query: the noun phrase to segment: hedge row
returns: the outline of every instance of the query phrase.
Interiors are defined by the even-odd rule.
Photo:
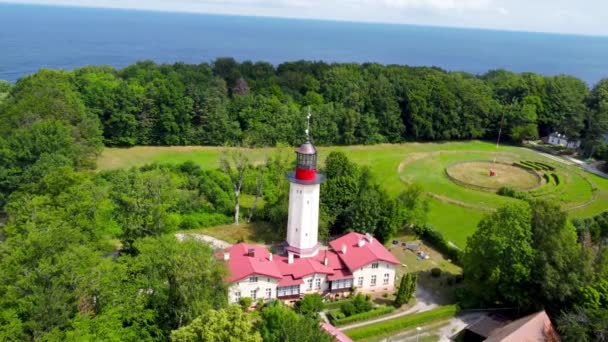
[[[332,324],[336,326],[344,325],[350,323],[367,320],[376,317],[391,313],[396,309],[392,306],[381,306],[377,308],[370,311],[364,312],[347,317],[339,319],[332,320]]]
[[[414,232],[423,240],[431,245],[436,249],[443,254],[447,256],[456,264],[461,265],[460,261],[462,252],[461,250],[449,244],[449,243],[443,236],[443,235],[432,226],[427,224],[428,225],[414,227]]]
[[[378,323],[349,330],[345,332],[347,336],[354,340],[375,337],[409,329],[415,327],[450,318],[455,316],[458,311],[458,305],[449,305],[420,313],[404,316]]]
[[[536,168],[533,167],[523,163],[524,162],[515,162],[511,165],[518,167],[528,170],[532,171],[536,171]]]
[[[554,173],[551,174],[551,175],[553,178],[557,187],[558,186],[560,185],[560,179],[558,175]]]

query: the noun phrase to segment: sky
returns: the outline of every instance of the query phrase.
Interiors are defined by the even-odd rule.
[[[608,0],[307,0],[110,0],[0,0],[0,2],[27,4],[60,5],[168,11],[298,18],[340,20],[459,27],[583,34],[608,36]]]

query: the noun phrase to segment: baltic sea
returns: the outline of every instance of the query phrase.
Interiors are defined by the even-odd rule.
[[[329,62],[375,62],[385,64],[405,64],[415,66],[436,66],[450,71],[457,70],[480,74],[492,69],[502,68],[518,72],[530,71],[546,75],[567,74],[578,77],[591,85],[608,75],[608,37],[447,28],[421,26],[360,23],[194,14],[0,4],[0,78],[12,82],[43,67],[69,70],[91,64],[105,64],[120,68],[141,60],[151,60],[161,63],[172,63],[180,61],[191,63],[209,62],[218,57],[231,56],[238,60],[266,61],[276,64],[287,61],[303,60],[321,60]]]

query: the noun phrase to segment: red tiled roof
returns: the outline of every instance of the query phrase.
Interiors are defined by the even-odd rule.
[[[279,282],[277,286],[281,287],[294,285],[303,284],[303,280],[301,278],[295,279],[292,276],[288,275],[289,276],[284,276]]]
[[[270,252],[265,248],[258,245],[252,245],[244,243],[239,243],[229,248],[227,251],[230,255],[228,266],[230,274],[228,278],[228,282],[235,282],[252,275],[257,274],[279,279],[281,279],[282,275],[274,261],[269,260]],[[250,256],[248,252],[252,248],[254,252],[254,256]],[[218,253],[217,256],[222,257],[224,253]]]
[[[332,275],[330,275],[326,278],[330,281],[332,281],[342,279],[348,279],[353,278],[353,275],[349,270],[345,269],[341,269],[339,270],[335,270],[335,273]]]
[[[332,325],[328,323],[321,323],[321,328],[336,339],[336,341],[341,342],[353,342],[352,339],[351,339],[342,332]]]
[[[283,276],[287,275],[291,275],[295,278],[299,278],[316,273],[325,274],[332,274],[334,270],[324,265],[322,259],[321,261],[315,258],[300,258],[294,257],[294,260],[292,264],[288,264],[288,258],[284,256],[277,256],[275,259],[275,263],[276,263],[280,271]]]
[[[371,243],[367,240],[365,235],[353,232],[352,232],[329,242],[330,246],[336,251],[337,251],[340,258],[351,271],[376,261],[383,261],[394,264],[399,264],[399,262],[379,241],[374,238]],[[363,239],[365,239],[363,246],[359,247],[358,242]],[[346,253],[342,253],[342,246],[346,245]]]
[[[381,243],[374,239],[371,243],[367,242],[359,248],[358,243],[365,235],[354,233],[349,233],[335,240],[331,241],[330,246],[335,250],[321,250],[316,256],[309,258],[294,258],[293,263],[289,265],[287,256],[274,255],[271,262],[269,251],[263,246],[240,243],[216,254],[217,258],[222,258],[224,252],[229,253],[228,267],[230,274],[227,281],[232,283],[256,274],[280,279],[279,286],[289,286],[303,283],[303,277],[313,274],[327,274],[329,281],[352,278],[352,271],[375,261],[383,261],[395,264],[399,263],[395,258]],[[343,254],[341,250],[344,243],[347,247],[347,253]],[[250,249],[254,252],[252,256],[247,253]],[[326,257],[328,261],[327,266],[323,263]]]

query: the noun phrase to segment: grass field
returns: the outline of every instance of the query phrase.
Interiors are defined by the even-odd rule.
[[[499,206],[516,200],[506,197],[499,196],[489,191],[483,191],[458,184],[450,180],[446,174],[446,168],[455,163],[469,161],[496,161],[508,164],[524,161],[540,162],[553,166],[561,184],[556,184],[554,180],[536,189],[529,191],[531,195],[541,198],[549,198],[562,204],[572,217],[587,217],[608,210],[608,180],[585,172],[577,167],[557,162],[529,149],[511,146],[502,146],[497,149],[494,144],[480,141],[465,142],[386,144],[366,146],[348,146],[318,147],[320,162],[332,151],[342,151],[359,164],[369,166],[377,178],[382,181],[387,191],[394,195],[402,191],[405,183],[412,182],[421,185],[430,197],[429,222],[444,234],[446,238],[459,247],[465,247],[466,238],[474,232],[477,224],[482,217]],[[162,163],[179,163],[190,160],[195,162],[206,168],[216,168],[219,164],[219,155],[225,149],[220,147],[136,147],[128,149],[106,148],[98,160],[98,169],[104,170],[139,166],[155,162]],[[252,149],[248,154],[254,162],[261,162],[266,154],[272,153],[274,149]]]

